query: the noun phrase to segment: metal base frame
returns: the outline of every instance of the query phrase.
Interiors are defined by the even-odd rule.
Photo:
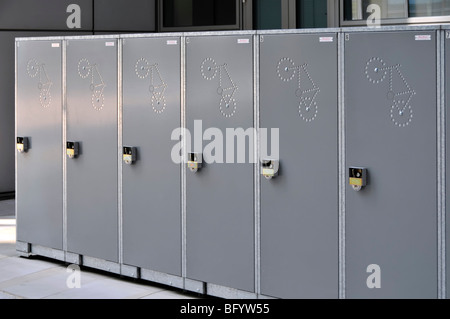
[[[280,299],[278,298],[277,298],[269,296],[264,295],[260,295],[259,294],[258,299],[262,299],[271,300]]]
[[[80,255],[68,252],[66,252],[65,261],[68,263],[78,265],[82,265],[82,256]]]
[[[200,294],[208,295],[228,299],[277,299],[271,297],[214,284],[202,282],[169,274],[108,261],[96,258],[63,251],[46,247],[35,245],[28,243],[16,242],[16,250],[20,256],[25,257],[36,255],[53,259],[90,268],[104,271],[132,278],[139,279],[172,287],[182,289]]]
[[[155,271],[140,268],[140,279],[162,284],[173,287],[183,289],[184,287],[184,282],[182,277],[172,275]]]
[[[206,283],[206,294],[212,296],[219,297],[227,299],[257,299],[258,295],[255,293],[253,293],[236,289],[208,283]]]
[[[206,294],[206,284],[203,282],[198,281],[186,278],[184,280],[184,289],[188,291],[195,292],[201,294]]]
[[[120,264],[96,258],[86,256],[82,256],[82,265],[87,267],[94,268],[99,270],[103,270],[109,272],[117,274],[121,274]]]
[[[30,245],[31,247],[31,254],[50,258],[61,261],[65,261],[65,256],[64,251],[45,247],[37,245]]]
[[[141,278],[140,277],[140,270],[138,267],[121,264],[121,275],[132,278],[137,279]]]
[[[31,253],[31,245],[28,243],[17,241],[16,242],[16,251],[23,253]]]

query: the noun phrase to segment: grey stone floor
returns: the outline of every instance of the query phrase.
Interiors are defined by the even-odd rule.
[[[0,201],[0,299],[120,299],[190,299],[197,298],[201,296],[160,285],[156,285],[149,282],[125,279],[118,276],[82,267],[80,275],[81,288],[68,288],[67,281],[72,272],[68,272],[65,264],[61,262],[39,257],[24,258],[18,256],[15,250],[15,243],[16,225],[14,213],[15,200]]]

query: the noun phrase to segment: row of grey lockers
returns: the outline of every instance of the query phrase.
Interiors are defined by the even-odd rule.
[[[16,40],[17,249],[22,255],[36,254],[215,296],[237,298],[445,298],[447,238],[445,192],[446,173],[445,104],[444,79],[450,68],[445,62],[449,35],[443,26],[368,29],[333,29],[281,32],[221,32],[123,36],[22,39]]]

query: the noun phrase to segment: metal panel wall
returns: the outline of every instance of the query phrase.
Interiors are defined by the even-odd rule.
[[[187,277],[193,279],[247,291],[255,291],[254,274],[254,252],[253,165],[247,161],[243,163],[237,163],[237,151],[234,155],[234,163],[209,163],[214,155],[220,162],[222,147],[220,143],[222,138],[216,129],[217,136],[210,137],[218,143],[215,153],[212,149],[211,141],[204,141],[203,146],[192,144],[191,152],[202,153],[205,147],[203,166],[196,174],[187,170],[186,185],[186,213]],[[241,128],[245,129],[253,127],[253,42],[252,35],[217,35],[200,37],[190,36],[186,37],[186,125],[194,138],[202,138],[201,129],[194,133],[194,120],[200,120],[204,130],[211,128],[218,128],[225,138],[227,128]],[[245,159],[249,159],[248,142]],[[224,160],[226,156],[225,149],[223,155]]]
[[[181,76],[180,37],[157,37],[153,38],[124,38],[123,46],[123,145],[127,147],[136,147],[137,155],[136,161],[130,165],[123,164],[123,247],[124,263],[175,275],[181,275],[181,177],[180,164],[175,164],[171,158],[171,151],[176,142],[171,140],[172,131],[180,127],[180,96]]]
[[[437,298],[437,251],[436,108],[436,31],[405,31],[400,32],[369,32],[345,34],[345,104],[346,168],[354,166],[366,168],[368,185],[357,192],[346,184],[346,297],[351,298]]]
[[[93,0],[77,0],[75,4],[70,0],[3,0],[0,6],[0,29],[13,30],[65,30],[90,31],[93,27],[92,23],[93,19]],[[75,27],[71,25],[75,16],[80,18],[80,24]],[[70,5],[74,5],[78,6],[75,11]]]
[[[337,82],[338,78],[337,33],[296,35],[292,34],[261,35],[260,44],[260,128],[270,130],[278,127],[280,136],[279,145],[280,174],[269,181],[261,176],[261,294],[285,298],[338,298],[338,162],[337,135],[338,93]],[[268,145],[267,149],[273,152],[278,141],[262,141],[260,143]],[[268,158],[278,158],[270,153],[261,155],[261,159]]]
[[[94,0],[94,25],[95,31],[156,31],[156,7],[155,0],[135,0],[131,2],[124,0]]]
[[[118,261],[118,169],[117,165],[118,143],[118,81],[117,40],[110,38],[67,40],[67,141],[79,143],[79,157],[67,160],[67,217],[68,251],[71,252],[112,261]]]
[[[63,241],[63,204],[62,200],[63,182],[62,157],[63,150],[62,131],[62,41],[58,40],[52,41],[21,41],[16,43],[17,47],[17,136],[29,138],[29,151],[17,154],[17,222],[18,226],[17,237],[19,241],[36,244],[57,249],[62,249]]]

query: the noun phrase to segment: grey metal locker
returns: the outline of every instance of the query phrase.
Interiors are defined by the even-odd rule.
[[[67,153],[73,158],[67,158],[67,247],[70,252],[115,262],[118,261],[118,104],[118,78],[117,39],[105,37],[101,38],[67,39]]]
[[[437,298],[437,249],[436,106],[436,32],[432,27],[408,31],[396,32],[381,31],[377,32],[345,33],[345,142],[346,166],[345,221],[346,255],[346,298]]]
[[[268,154],[262,153],[260,159],[261,167],[266,159],[278,161],[279,176],[261,176],[261,294],[283,298],[338,298],[338,147],[337,143],[338,127],[338,53],[336,33],[288,34],[261,34],[260,46],[260,128],[268,130],[268,141],[261,140],[261,150],[267,145]],[[270,139],[270,130],[279,128],[279,156],[273,153],[278,141]]]
[[[181,276],[181,166],[171,160],[171,151],[176,142],[171,140],[172,131],[181,126],[180,88],[181,82],[181,37],[123,38],[123,142],[124,150],[123,179],[123,247],[124,263],[148,269]],[[134,159],[128,162],[126,148],[133,153]]]
[[[16,41],[17,63],[17,107],[16,111],[17,119],[17,198],[17,241],[34,244],[62,250],[63,240],[63,177],[62,156],[63,152],[62,129],[62,41],[58,37],[52,40],[34,41]]]
[[[254,228],[253,165],[248,159],[253,150],[248,151],[248,143],[246,149],[246,163],[237,163],[237,151],[234,155],[235,163],[211,163],[213,156],[217,156],[217,161],[221,161],[219,153],[222,149],[219,145],[216,152],[204,152],[211,141],[204,141],[203,146],[191,144],[191,160],[203,166],[196,172],[187,169],[186,176],[186,240],[187,278],[250,292],[255,290],[254,271]],[[242,128],[246,130],[253,127],[253,35],[247,33],[239,35],[187,36],[186,41],[186,125],[195,141],[194,135],[201,140],[201,129],[198,125],[194,133],[194,121],[200,121],[204,131],[210,128],[218,128],[225,138],[227,128]],[[226,155],[225,149],[222,154],[224,162]],[[221,137],[216,135],[216,141],[220,141]]]

